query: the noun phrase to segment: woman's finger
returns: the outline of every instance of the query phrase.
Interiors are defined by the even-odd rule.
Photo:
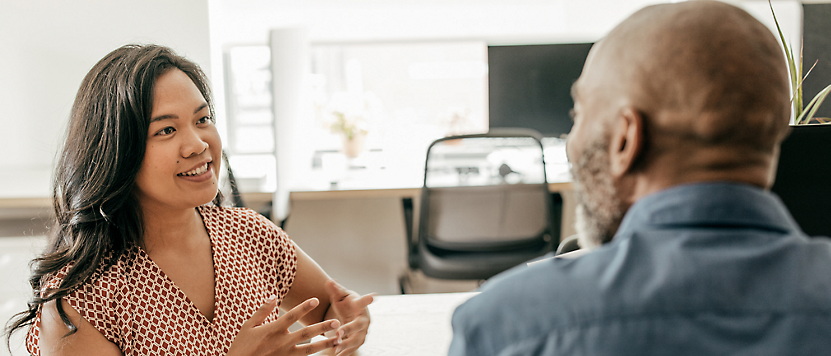
[[[316,308],[319,304],[319,300],[316,298],[311,298],[299,304],[280,317],[273,323],[276,330],[284,331],[300,319],[309,312]]]
[[[355,343],[354,342],[350,343],[349,341],[345,340],[344,341],[344,342],[339,345],[336,346],[335,351],[335,355],[338,356],[343,356],[350,355],[357,350],[360,345],[361,347],[361,344],[354,345]]]
[[[328,349],[336,348],[339,344],[337,338],[333,338],[302,345],[298,345],[295,350],[299,351],[300,354],[309,355]]]
[[[369,324],[368,319],[360,318],[344,325],[338,329],[340,333],[343,342],[338,347],[335,353],[338,354],[343,353],[347,355],[350,354],[364,343],[366,338]]]
[[[370,293],[359,298],[355,301],[355,305],[358,309],[362,309],[368,307],[374,300],[375,293]]]
[[[244,322],[242,327],[243,329],[252,328],[261,325],[269,315],[273,312],[276,307],[276,295],[272,295],[272,296],[268,298],[248,320]]]
[[[334,319],[332,320],[327,320],[323,322],[311,325],[291,333],[292,339],[295,344],[308,340],[309,340],[318,335],[323,334],[329,331],[336,331],[341,325],[339,321]],[[339,339],[335,332],[334,337],[328,337],[330,338]]]
[[[371,293],[363,296],[359,296],[353,292],[349,292],[344,298],[336,302],[334,298],[338,293],[332,294],[333,305],[336,309],[337,314],[345,320],[342,321],[350,321],[365,310],[374,300],[375,293]]]
[[[339,330],[342,331],[342,336],[346,339],[353,338],[357,335],[361,334],[361,333],[365,334],[368,327],[368,323],[361,319],[357,319],[349,323],[344,324]]]

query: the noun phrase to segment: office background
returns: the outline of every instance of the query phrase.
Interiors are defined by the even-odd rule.
[[[0,119],[0,189],[0,197],[48,194],[48,177],[77,87],[86,71],[106,53],[125,43],[158,43],[170,46],[199,63],[212,80],[221,127],[226,112],[223,55],[229,47],[241,45],[268,45],[270,29],[303,26],[311,43],[332,43],[384,41],[391,42],[442,40],[477,40],[492,44],[513,44],[579,42],[594,42],[619,21],[643,6],[660,1],[640,0],[620,1],[608,0],[586,1],[561,0],[485,1],[461,0],[451,1],[381,0],[335,1],[184,0],[173,2],[157,1],[81,1],[68,3],[56,0],[33,2],[4,1],[0,7],[0,48],[4,48],[0,61],[0,104],[4,112]],[[795,44],[801,36],[801,8],[799,1],[774,1],[784,29],[790,41]],[[766,1],[739,1],[738,3],[771,25]]]
[[[235,0],[58,1],[17,2],[2,0],[0,7],[0,126],[0,200],[49,197],[51,172],[78,84],[92,65],[110,51],[126,43],[157,43],[170,46],[200,64],[212,80],[221,133],[227,135],[226,52],[236,46],[268,46],[272,29],[303,29],[306,40],[317,44],[476,41],[496,45],[593,42],[638,8],[663,1],[635,0],[553,0],[459,0],[447,1],[395,0],[325,0],[295,1]],[[396,293],[395,277],[404,267],[403,234],[399,202],[394,199],[355,198],[329,201],[311,200],[294,204],[286,230],[334,276],[360,292]],[[821,82],[811,87],[806,81],[806,97],[818,85],[831,81],[831,53],[828,49],[827,1],[773,1],[781,24],[790,43],[798,43],[803,34],[803,4],[805,11],[806,66],[813,64],[813,57],[830,59],[820,63],[810,79]],[[0,237],[0,267],[4,272],[3,289],[0,293],[0,316],[4,321],[22,307],[26,289],[27,262],[43,244],[42,237],[28,237],[43,231],[27,230],[14,237]],[[18,219],[45,214],[43,206],[11,207],[0,208],[0,226],[6,218]],[[767,1],[733,1],[772,27]],[[449,285],[432,283],[425,291],[466,290],[475,284]]]

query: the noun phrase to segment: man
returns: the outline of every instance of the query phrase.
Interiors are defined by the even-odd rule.
[[[575,259],[551,259],[511,270],[485,283],[480,294],[458,308],[453,317],[454,335],[449,355],[814,355],[831,353],[831,245],[823,239],[812,240],[803,234],[778,198],[767,191],[773,183],[779,145],[788,132],[790,89],[782,51],[769,30],[741,9],[717,1],[695,1],[647,7],[628,18],[592,49],[580,78],[574,85],[575,123],[566,145],[579,203],[577,226],[583,247],[600,246]]]

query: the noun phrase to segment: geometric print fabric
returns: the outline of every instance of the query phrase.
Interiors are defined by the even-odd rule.
[[[106,270],[100,267],[88,281],[64,299],[110,341],[116,344],[125,355],[225,355],[244,322],[272,295],[277,295],[279,303],[290,289],[296,274],[296,247],[283,231],[263,216],[249,209],[206,206],[197,207],[210,238],[215,272],[215,309],[213,321],[209,321],[186,296],[149,257],[141,247],[134,246],[121,256]],[[39,314],[29,331],[26,341],[28,351],[33,355],[40,355],[38,344],[40,318]],[[70,266],[66,266],[49,281],[44,290],[57,287]],[[269,323],[277,318],[276,311],[265,320]]]

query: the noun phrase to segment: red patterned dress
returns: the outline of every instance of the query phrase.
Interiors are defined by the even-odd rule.
[[[211,240],[215,274],[215,312],[213,321],[209,321],[186,296],[149,257],[143,249],[134,247],[120,257],[107,269],[99,268],[91,279],[64,299],[109,340],[117,345],[125,355],[225,355],[243,323],[272,295],[278,295],[278,303],[290,289],[296,273],[296,247],[284,232],[267,219],[251,210],[210,206],[202,206],[198,208]],[[39,315],[27,334],[27,348],[32,355],[40,355],[38,344],[40,320]],[[69,268],[65,267],[46,285],[56,287]],[[266,321],[273,321],[277,315],[276,310]]]

